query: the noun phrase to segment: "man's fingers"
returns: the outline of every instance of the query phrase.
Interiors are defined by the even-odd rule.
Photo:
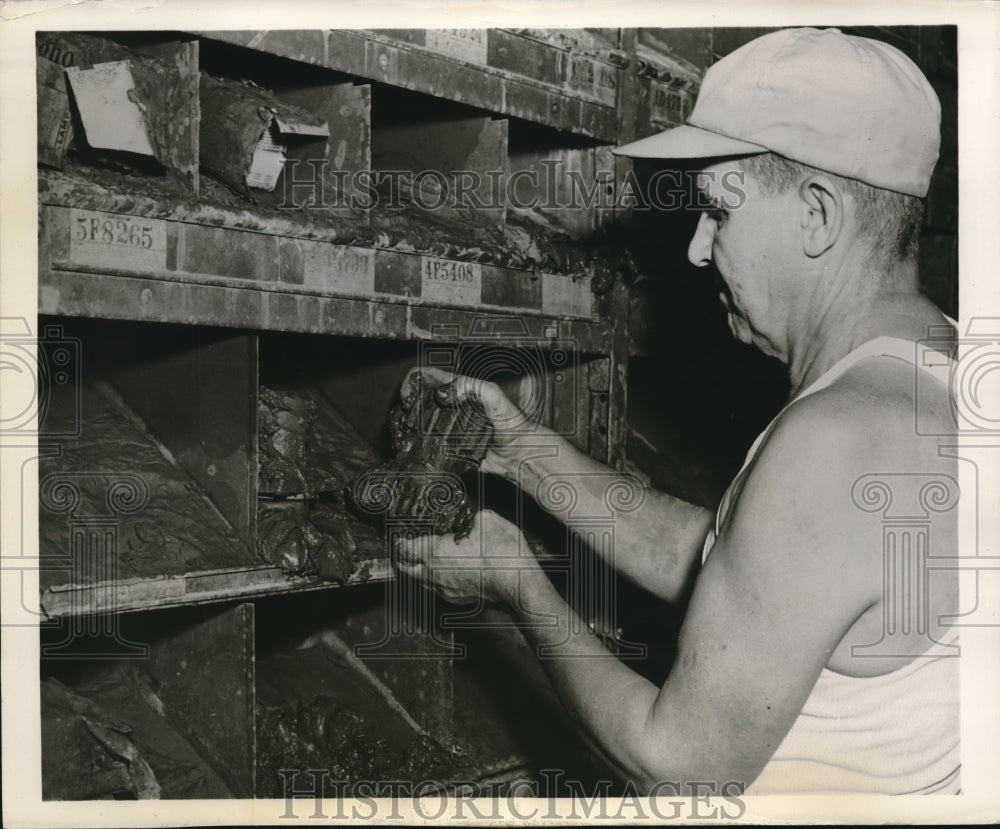
[[[422,567],[422,563],[406,561],[398,558],[394,566],[398,572],[411,578],[419,578],[423,572]]]
[[[399,537],[395,541],[396,562],[410,566],[422,563],[431,553],[430,541],[428,537],[416,538]]]
[[[485,418],[493,428],[492,438],[486,435],[481,438],[484,442],[492,441],[499,445],[511,442],[519,434],[530,429],[529,419],[514,402],[509,399],[495,382],[456,374],[441,369],[429,367],[419,367],[410,370],[402,383],[401,396],[404,406],[408,408],[414,405],[422,387],[435,388],[436,404],[440,406],[464,408],[462,424],[462,429],[476,431]]]
[[[433,386],[441,386],[449,383],[456,377],[452,373],[438,368],[417,366],[408,371],[401,385],[400,395],[404,405],[410,405],[415,399],[421,383],[427,383]]]
[[[456,405],[468,400],[474,400],[481,403],[487,414],[492,418],[506,419],[513,415],[520,415],[520,411],[499,388],[496,384],[490,381],[452,373],[438,368],[430,367],[415,367],[408,372],[403,381],[401,388],[401,397],[405,403],[414,399],[421,382],[437,389],[438,402],[444,405]]]
[[[458,405],[464,401],[475,401],[482,409],[495,428],[499,431],[516,430],[524,424],[525,416],[520,410],[501,390],[495,383],[485,380],[458,375],[450,385],[452,389],[451,395]]]
[[[396,570],[401,574],[414,579],[422,579],[426,577],[426,558],[420,555],[406,542],[399,542],[395,548],[396,553],[393,564]]]

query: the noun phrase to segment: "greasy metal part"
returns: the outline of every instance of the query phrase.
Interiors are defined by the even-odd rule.
[[[574,66],[568,51],[507,31],[495,29],[474,33],[472,41],[439,38],[439,42],[428,47],[424,31],[408,33],[409,42],[379,32],[329,31],[225,31],[199,32],[202,36],[256,49],[297,60],[317,64],[365,78],[461,102],[507,116],[512,116],[612,143],[618,139],[614,96],[619,66],[585,54],[577,57],[594,65],[590,73]],[[531,67],[531,76],[523,74],[525,67]]]
[[[212,615],[208,614],[199,622],[154,644],[145,667],[153,682],[155,692],[163,703],[168,719],[186,735],[212,765],[237,797],[254,797],[255,745],[255,693],[253,605],[248,603]]]
[[[111,380],[126,401],[176,460],[206,492],[220,512],[248,545],[253,540],[257,489],[254,462],[256,455],[257,337],[253,335],[233,336],[190,329],[181,340],[175,331],[153,328],[139,341],[130,344],[131,359],[112,372]]]
[[[371,543],[362,546],[354,535],[363,525],[351,519],[340,505],[334,505],[318,501],[268,501],[262,499],[259,506],[259,534],[257,551],[267,562],[280,566],[284,572],[297,575],[316,575],[325,580],[345,583],[356,573],[359,581],[364,579],[366,556],[378,556],[384,551],[380,539],[371,539]]]
[[[200,134],[202,167],[233,190],[253,200],[282,203],[284,194],[280,191],[276,198],[268,198],[264,191],[248,189],[247,176],[252,164],[257,144],[276,118],[282,118],[316,127],[328,127],[324,119],[300,107],[283,102],[270,90],[239,82],[214,78],[202,72],[200,83],[200,100],[203,111]],[[327,156],[327,137],[316,137],[304,143],[297,157],[302,160],[312,158],[321,159]]]
[[[415,519],[413,531],[417,533],[454,534],[457,540],[471,533],[476,507],[461,476],[477,470],[488,449],[494,430],[479,405],[473,400],[455,401],[453,386],[433,386],[422,381],[421,375],[415,373],[410,380],[409,398],[390,411],[390,426],[395,456],[389,463],[361,476],[351,490],[360,509],[394,523]]]
[[[319,500],[342,508],[345,502],[345,493],[358,475],[373,468],[379,461],[374,449],[358,432],[337,403],[326,397],[320,386],[310,382],[295,382],[285,379],[278,381],[269,378],[260,385],[257,408],[259,452],[259,490],[261,497]]]
[[[384,541],[378,533],[347,512],[348,492],[355,478],[377,465],[378,457],[341,411],[316,385],[297,383],[269,384],[261,385],[257,408],[259,453],[258,458],[259,520],[256,550],[263,559],[294,575],[313,575],[340,583],[364,578],[367,562],[384,555]]]

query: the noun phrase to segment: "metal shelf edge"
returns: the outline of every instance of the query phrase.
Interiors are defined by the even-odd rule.
[[[110,613],[216,602],[265,595],[274,595],[385,581],[394,578],[387,559],[372,559],[361,564],[345,583],[322,580],[317,577],[291,576],[272,566],[265,566],[213,571],[155,578],[122,580],[114,584],[100,583],[85,586],[69,585],[47,588],[40,597],[41,610],[51,619],[71,617],[97,613]]]
[[[198,31],[192,34],[322,67],[367,79],[460,102],[496,113],[520,118],[610,143],[616,143],[618,129],[615,103],[559,85],[541,82],[483,62],[472,62],[457,55],[444,54],[421,45],[400,41],[366,31],[325,30],[322,41],[303,43],[300,32]],[[588,55],[580,55],[577,59],[613,68],[619,75],[624,72],[614,65]],[[573,54],[556,46],[546,45],[561,61]],[[287,43],[280,43],[280,37],[291,38]],[[541,47],[538,41],[520,38]],[[509,38],[519,36],[504,32]]]

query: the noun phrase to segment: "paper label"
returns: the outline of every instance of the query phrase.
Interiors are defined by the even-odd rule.
[[[131,152],[148,156],[155,155],[148,136],[142,110],[133,98],[135,84],[127,60],[97,64],[91,69],[69,68],[67,72],[88,142],[92,147]]]
[[[483,29],[429,29],[426,33],[426,47],[433,51],[473,63],[482,64],[487,64],[487,31]]]
[[[660,82],[652,81],[650,90],[651,102],[651,120],[667,125],[678,125],[682,123],[684,118],[682,93]]]
[[[125,270],[165,270],[167,255],[167,224],[164,220],[78,209],[70,209],[70,240],[69,249],[70,259],[77,264],[102,266]]]
[[[612,105],[616,104],[618,77],[615,68],[589,58],[578,56],[571,56],[569,83],[570,88],[595,98],[605,104]]]
[[[589,279],[576,279],[567,276],[553,275],[542,275],[542,309],[544,313],[559,316],[586,318],[592,317],[593,297]]]
[[[477,305],[481,304],[482,286],[482,269],[480,263],[464,262],[421,256],[421,300],[453,305]]]
[[[362,296],[369,296],[374,293],[374,250],[350,246],[315,243],[307,249],[304,261],[304,285],[319,289],[328,289],[334,293]]]

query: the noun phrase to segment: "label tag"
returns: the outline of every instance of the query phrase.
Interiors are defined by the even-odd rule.
[[[368,296],[374,293],[374,250],[350,246],[326,244],[317,242],[309,246],[305,252],[303,284],[316,289],[328,289],[335,293]]]
[[[595,98],[605,104],[613,106],[616,102],[617,96],[617,75],[614,68],[586,57],[571,55],[568,84],[569,88]]]
[[[544,313],[556,316],[564,316],[586,318],[592,317],[593,299],[589,278],[576,279],[566,276],[546,274],[542,278],[542,309]]]
[[[435,257],[421,256],[421,300],[453,305],[472,306],[481,304],[482,286],[482,269],[480,263],[454,261]]]
[[[478,64],[486,64],[488,52],[487,45],[487,29],[428,29],[426,33],[426,48],[456,58]]]
[[[617,102],[617,98],[619,71],[612,67],[604,64],[598,63],[596,67],[594,95],[604,103],[614,106]]]
[[[651,120],[667,125],[678,125],[682,123],[684,117],[682,96],[681,92],[665,84],[652,80],[650,85],[651,107]]]
[[[167,223],[163,220],[72,208],[70,212],[69,223],[69,255],[72,262],[84,265],[94,265],[125,270],[165,270],[167,257]]]

